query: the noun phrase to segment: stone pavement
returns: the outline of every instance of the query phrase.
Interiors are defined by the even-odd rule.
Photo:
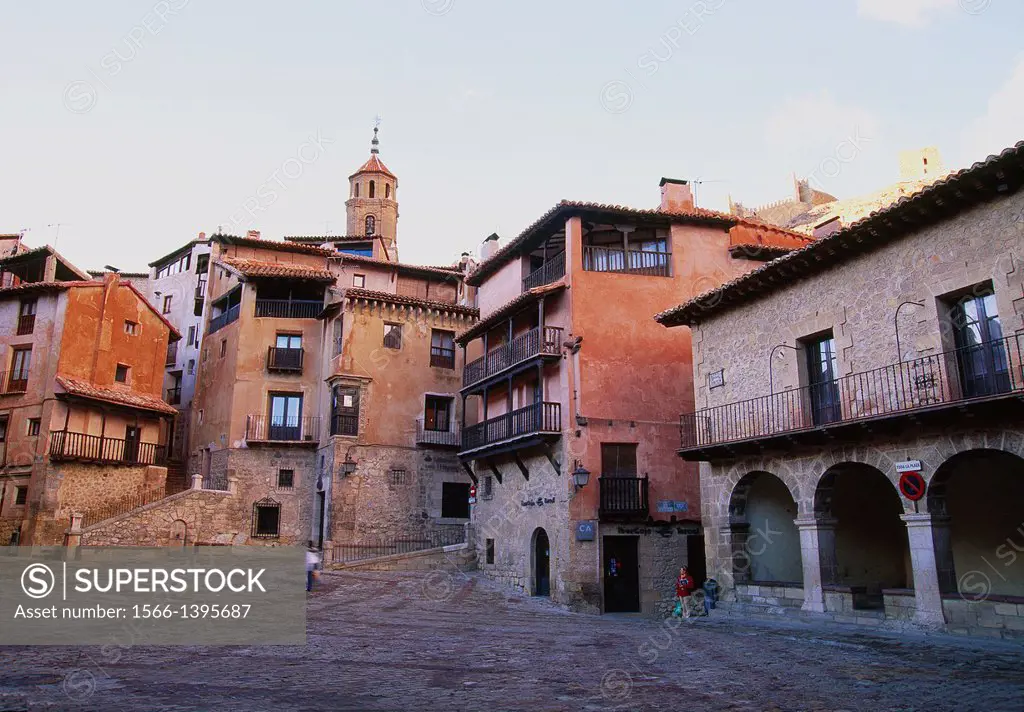
[[[511,594],[476,574],[407,574],[346,572],[326,575],[319,590],[310,596],[307,646],[135,648],[117,654],[95,648],[0,648],[0,710],[226,710],[534,710],[873,710],[1024,710],[1024,647],[1013,643],[941,637],[893,637],[857,630],[811,628],[779,623],[748,623],[732,618],[700,618],[692,622],[661,622],[629,616],[588,616],[569,613],[548,602]]]

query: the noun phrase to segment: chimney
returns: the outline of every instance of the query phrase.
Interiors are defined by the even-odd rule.
[[[493,233],[485,239],[481,247],[480,252],[481,261],[485,261],[495,254],[500,249],[500,239],[497,233]]]
[[[206,233],[204,232],[199,232],[198,236],[198,240],[201,241],[205,241],[206,237]]]
[[[663,177],[660,182],[661,194],[660,210],[667,212],[683,212],[693,210],[695,206],[692,192],[687,180]]]
[[[261,239],[261,234],[259,230],[249,230],[246,235],[248,239],[252,239],[257,240]]]

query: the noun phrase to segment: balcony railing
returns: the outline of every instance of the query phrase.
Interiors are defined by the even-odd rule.
[[[289,300],[267,299],[256,299],[255,304],[255,316],[273,318],[305,318],[312,319],[317,317],[323,309],[323,300]]]
[[[19,315],[17,326],[17,335],[27,335],[33,333],[35,322],[35,314]]]
[[[28,373],[24,371],[8,371],[4,372],[0,372],[0,393],[11,394],[27,392]]]
[[[583,266],[585,271],[607,272],[655,276],[670,276],[671,253],[665,251],[624,249],[585,245],[583,255]]]
[[[267,368],[270,371],[276,371],[301,373],[303,369],[304,354],[304,350],[300,348],[290,348],[268,347]]]
[[[463,380],[463,388],[470,386],[538,355],[559,356],[562,338],[562,329],[555,327],[536,327],[514,338],[508,343],[494,349],[464,367]]]
[[[565,252],[563,251],[549,260],[539,268],[530,273],[527,277],[523,279],[523,291],[525,291],[554,282],[565,275]]]
[[[601,516],[616,515],[647,516],[649,509],[649,483],[648,478],[602,476],[599,480],[600,490],[600,512]]]
[[[204,299],[206,295],[207,280],[200,278],[197,283],[195,290],[195,299],[200,300]]]
[[[451,369],[455,369],[455,352],[454,347],[450,348],[434,346],[431,346],[430,363],[432,367]]]
[[[240,305],[236,305],[219,315],[211,318],[208,333],[211,334],[231,323],[239,319],[240,311]]]
[[[63,430],[51,432],[49,455],[53,461],[71,460],[118,465],[154,465],[166,462],[166,449],[164,445],[81,433]]]
[[[1024,389],[1022,350],[1024,333],[843,377],[836,380],[706,409],[681,416],[681,450],[697,449],[821,428],[1005,395],[1021,393]]]
[[[165,365],[168,366],[172,366],[176,364],[178,341],[172,341],[174,342],[169,342],[167,347]]]
[[[465,428],[462,434],[462,448],[466,451],[524,436],[543,433],[558,434],[561,429],[560,403],[544,402],[530,405]]]
[[[331,415],[331,435],[354,436],[358,436],[358,431],[359,419],[357,414],[337,414]]]
[[[315,416],[311,417],[270,417],[262,415],[247,415],[245,437],[246,441],[309,442],[315,442],[318,436],[320,424],[320,418]]]
[[[173,388],[167,389],[165,399],[168,404],[173,405],[179,405],[181,402],[181,386]]]
[[[416,425],[416,440],[417,444],[444,447],[459,447],[461,443],[460,433],[456,430],[452,430],[452,423],[443,424],[444,428],[440,430],[440,424],[432,428],[426,428],[423,418],[418,418]]]

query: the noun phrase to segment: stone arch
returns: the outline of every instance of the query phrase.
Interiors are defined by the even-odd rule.
[[[966,598],[994,595],[1024,596],[1024,571],[1016,560],[1024,555],[1024,457],[1004,448],[981,447],[961,450],[942,462],[929,482],[926,501],[932,517],[932,534],[940,593],[954,594],[961,590]]]
[[[171,546],[180,546],[184,547],[194,543],[194,536],[188,523],[184,520],[179,518],[170,523],[169,540]]]
[[[770,472],[756,470],[747,473],[735,484],[730,497],[728,528],[732,559],[732,573],[734,583],[784,582],[798,585],[802,578],[800,540],[795,521],[798,515],[798,506],[790,488],[782,479]]]
[[[813,514],[818,523],[819,550],[823,584],[839,589],[846,595],[852,595],[854,608],[881,608],[883,589],[906,589],[912,586],[913,577],[906,526],[901,519],[904,507],[892,478],[877,467],[856,461],[831,465],[819,479],[813,495]]]
[[[530,594],[536,596],[550,596],[550,580],[551,564],[550,559],[551,541],[544,527],[537,527],[533,532],[530,539]]]

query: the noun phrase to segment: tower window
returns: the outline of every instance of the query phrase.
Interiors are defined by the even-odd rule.
[[[369,198],[375,198],[375,181],[371,180],[369,183]]]
[[[385,184],[385,197],[386,199],[390,199],[391,195],[391,189],[390,184]]]
[[[360,195],[360,185],[357,181],[354,185],[354,196],[358,198]]]
[[[376,221],[375,216],[371,215],[367,215],[365,219],[365,235],[370,236],[375,235]]]

